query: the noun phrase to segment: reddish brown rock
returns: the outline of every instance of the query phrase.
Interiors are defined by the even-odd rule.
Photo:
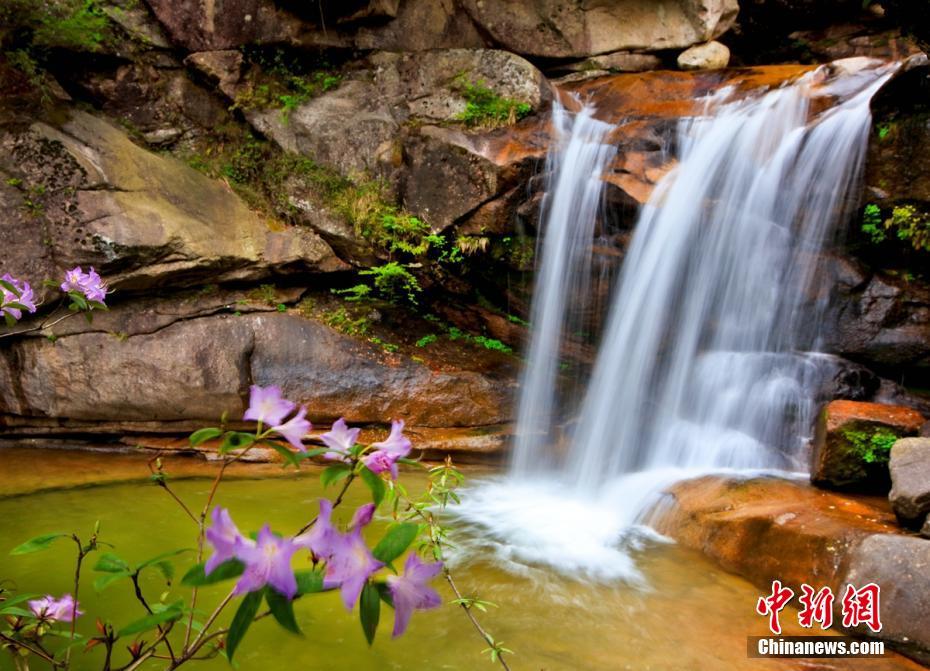
[[[925,420],[918,411],[906,407],[843,400],[830,402],[823,411],[818,424],[813,447],[811,480],[818,485],[840,488],[856,488],[887,491],[890,482],[888,476],[888,460],[890,449],[898,437],[916,436]]]
[[[902,534],[885,499],[877,497],[855,497],[817,490],[803,483],[767,478],[735,480],[712,476],[671,485],[656,523],[659,530],[686,546],[702,551],[727,570],[746,577],[760,588],[760,594],[767,593],[776,578],[799,594],[801,584],[829,588],[838,596],[834,604],[834,624],[841,628],[841,596],[847,584],[861,586],[873,581],[881,585],[881,610],[884,627],[877,635],[863,626],[850,633],[884,640],[908,655],[924,661],[930,658],[930,621],[925,617],[928,605],[927,572],[930,567],[930,541]],[[913,668],[904,660],[894,659],[905,668]]]

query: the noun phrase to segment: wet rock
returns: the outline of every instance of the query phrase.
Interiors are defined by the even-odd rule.
[[[693,46],[679,54],[677,61],[678,66],[684,70],[718,69],[727,67],[730,57],[730,51],[726,46],[715,40],[707,43]]]
[[[713,476],[677,483],[668,488],[653,521],[659,530],[684,545],[703,552],[727,570],[745,577],[764,590],[770,589],[772,580],[778,579],[800,594],[800,584],[831,587],[839,602],[848,583],[860,587],[872,582],[880,584],[883,629],[876,635],[863,626],[850,633],[883,639],[911,656],[926,660],[930,651],[930,628],[925,614],[930,606],[925,577],[930,566],[930,541],[901,534],[885,500],[875,497],[852,497],[818,490],[800,483],[768,478],[733,480]]]
[[[920,413],[910,408],[843,400],[829,403],[819,419],[812,451],[811,481],[818,485],[837,488],[853,488],[871,490],[882,490],[888,487],[888,465],[889,451],[897,438],[916,435],[925,420]]]
[[[833,288],[833,301],[823,327],[825,349],[863,363],[880,371],[930,367],[930,287],[915,279],[911,280],[882,273],[867,274],[847,261],[846,269],[854,272],[836,276]]]
[[[727,30],[732,24],[739,8],[734,0],[691,0],[669,1],[618,0],[608,3],[560,3],[553,0],[537,0],[521,4],[517,12],[513,4],[504,0],[461,0],[462,5],[476,24],[502,47],[513,52],[542,57],[580,57],[626,50],[657,50],[683,48],[713,39]]]
[[[346,268],[323,240],[309,229],[285,227],[275,231],[224,185],[209,179],[183,164],[138,148],[120,129],[94,116],[75,110],[57,127],[37,122],[30,127],[12,126],[2,128],[0,170],[18,184],[22,197],[31,201],[31,216],[42,224],[15,229],[15,217],[0,220],[0,238],[17,236],[48,248],[48,258],[54,259],[55,273],[75,265],[93,265],[106,275],[114,288],[139,290],[170,281],[179,287],[207,279],[212,282],[263,277],[272,272],[327,272]],[[46,254],[9,258],[8,271],[39,281],[35,259],[46,258]]]
[[[789,34],[794,48],[804,50],[822,60],[833,60],[861,56],[891,61],[900,60],[921,51],[913,38],[903,34],[900,29],[886,30],[875,32],[858,23],[834,24],[820,30],[798,31]]]
[[[930,569],[930,540],[894,534],[878,534],[863,539],[850,554],[848,571],[843,582],[859,587],[873,582],[881,587],[881,632],[876,634],[863,625],[855,629],[855,633],[873,638],[878,637],[890,642],[896,647],[926,662],[930,659],[930,620],[925,616],[930,609],[930,592],[927,588],[927,576]]]
[[[892,484],[889,500],[895,513],[902,522],[909,526],[919,526],[930,512],[930,438],[904,438],[895,442],[890,454],[889,467]]]

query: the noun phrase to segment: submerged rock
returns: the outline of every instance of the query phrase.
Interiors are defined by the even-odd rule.
[[[818,422],[812,453],[811,481],[816,484],[829,487],[848,489],[882,490],[888,486],[888,463],[891,447],[899,437],[915,436],[925,420],[921,414],[911,408],[853,401],[842,400],[829,403],[823,411]]]
[[[892,484],[889,500],[896,515],[904,524],[911,526],[919,526],[930,512],[930,438],[918,438],[903,438],[895,442],[890,454],[889,467]]]

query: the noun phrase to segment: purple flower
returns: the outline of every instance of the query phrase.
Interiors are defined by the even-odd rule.
[[[374,503],[370,503],[361,506],[356,509],[350,524],[350,529],[362,528],[368,524],[369,524],[373,517],[376,507]]]
[[[13,302],[22,306],[32,314],[36,311],[35,299],[33,291],[28,282],[24,281],[18,280],[7,273],[2,276],[2,279],[14,287],[17,293],[12,292],[4,287],[0,287],[0,313],[10,315],[13,319],[18,320],[22,318],[22,312],[21,308],[9,307],[6,305]]]
[[[281,538],[272,533],[267,524],[258,532],[257,543],[253,546],[239,545],[236,556],[246,564],[245,570],[232,592],[237,595],[256,591],[268,585],[289,599],[293,599],[297,592],[297,583],[291,564],[291,558],[298,548],[290,539]]]
[[[294,447],[301,452],[305,452],[306,448],[302,443],[303,438],[312,428],[311,423],[305,419],[307,411],[305,407],[301,406],[296,415],[286,422],[272,427],[272,429],[282,436]]]
[[[28,601],[28,605],[36,617],[51,622],[55,621],[68,622],[72,621],[73,617],[83,615],[82,611],[78,610],[79,605],[70,594],[65,594],[62,598],[57,600],[51,595],[47,595],[41,599]]]
[[[324,585],[327,589],[339,587],[344,604],[348,610],[352,610],[366,582],[371,575],[385,565],[374,558],[361,536],[361,530],[370,521],[374,506],[370,504],[357,510],[353,519],[353,528],[348,534],[335,533],[327,560],[327,569],[324,578]]]
[[[411,442],[403,434],[404,420],[396,420],[392,422],[392,427],[389,436],[386,440],[372,444],[372,447],[397,456],[398,458],[407,456],[411,449]]]
[[[294,544],[307,549],[317,557],[326,559],[331,555],[339,533],[332,525],[331,520],[333,505],[329,499],[321,499],[319,503],[320,512],[312,527],[307,531],[293,539]]]
[[[356,428],[349,429],[346,424],[344,418],[339,418],[332,426],[330,431],[320,436],[325,445],[333,451],[324,453],[324,458],[329,459],[337,459],[344,460],[351,448],[356,444],[360,429]]]
[[[99,302],[103,302],[108,292],[106,285],[92,266],[87,273],[83,272],[82,267],[78,266],[70,270],[66,271],[64,282],[59,287],[66,292],[70,292],[75,291],[83,294],[87,300]]]
[[[435,590],[428,586],[427,582],[436,577],[442,570],[442,562],[428,563],[423,563],[415,553],[409,555],[406,561],[403,576],[388,576],[386,580],[391,595],[395,613],[395,620],[393,632],[393,637],[399,637],[407,628],[412,612],[416,609],[424,610],[438,607],[441,603],[441,598]]]
[[[363,457],[362,461],[367,468],[376,474],[380,474],[386,472],[390,472],[392,480],[396,480],[398,476],[398,468],[396,463],[400,456],[383,450],[378,450]]]
[[[278,425],[297,406],[292,402],[281,397],[281,388],[276,386],[262,387],[253,384],[250,388],[250,404],[243,417],[244,420],[251,420],[270,425]]]
[[[238,550],[256,545],[253,540],[243,537],[232,520],[228,510],[217,506],[212,511],[212,526],[205,531],[206,540],[214,547],[214,553],[206,563],[204,569],[205,574],[209,575],[216,567],[228,560],[238,557]]]

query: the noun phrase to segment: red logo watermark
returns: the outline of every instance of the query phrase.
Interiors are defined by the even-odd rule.
[[[882,627],[880,616],[880,587],[874,583],[870,583],[858,589],[852,585],[846,585],[841,601],[843,627],[854,627],[865,624],[873,633],[878,633]],[[824,631],[833,625],[833,608],[835,596],[829,587],[823,587],[819,591],[806,584],[802,584],[799,599],[801,607],[798,613],[798,621],[802,627],[811,628],[817,622]],[[791,589],[776,580],[772,582],[771,595],[760,597],[756,605],[756,613],[769,617],[769,629],[773,634],[780,635],[782,630],[779,620],[780,613],[791,601],[796,593]]]

